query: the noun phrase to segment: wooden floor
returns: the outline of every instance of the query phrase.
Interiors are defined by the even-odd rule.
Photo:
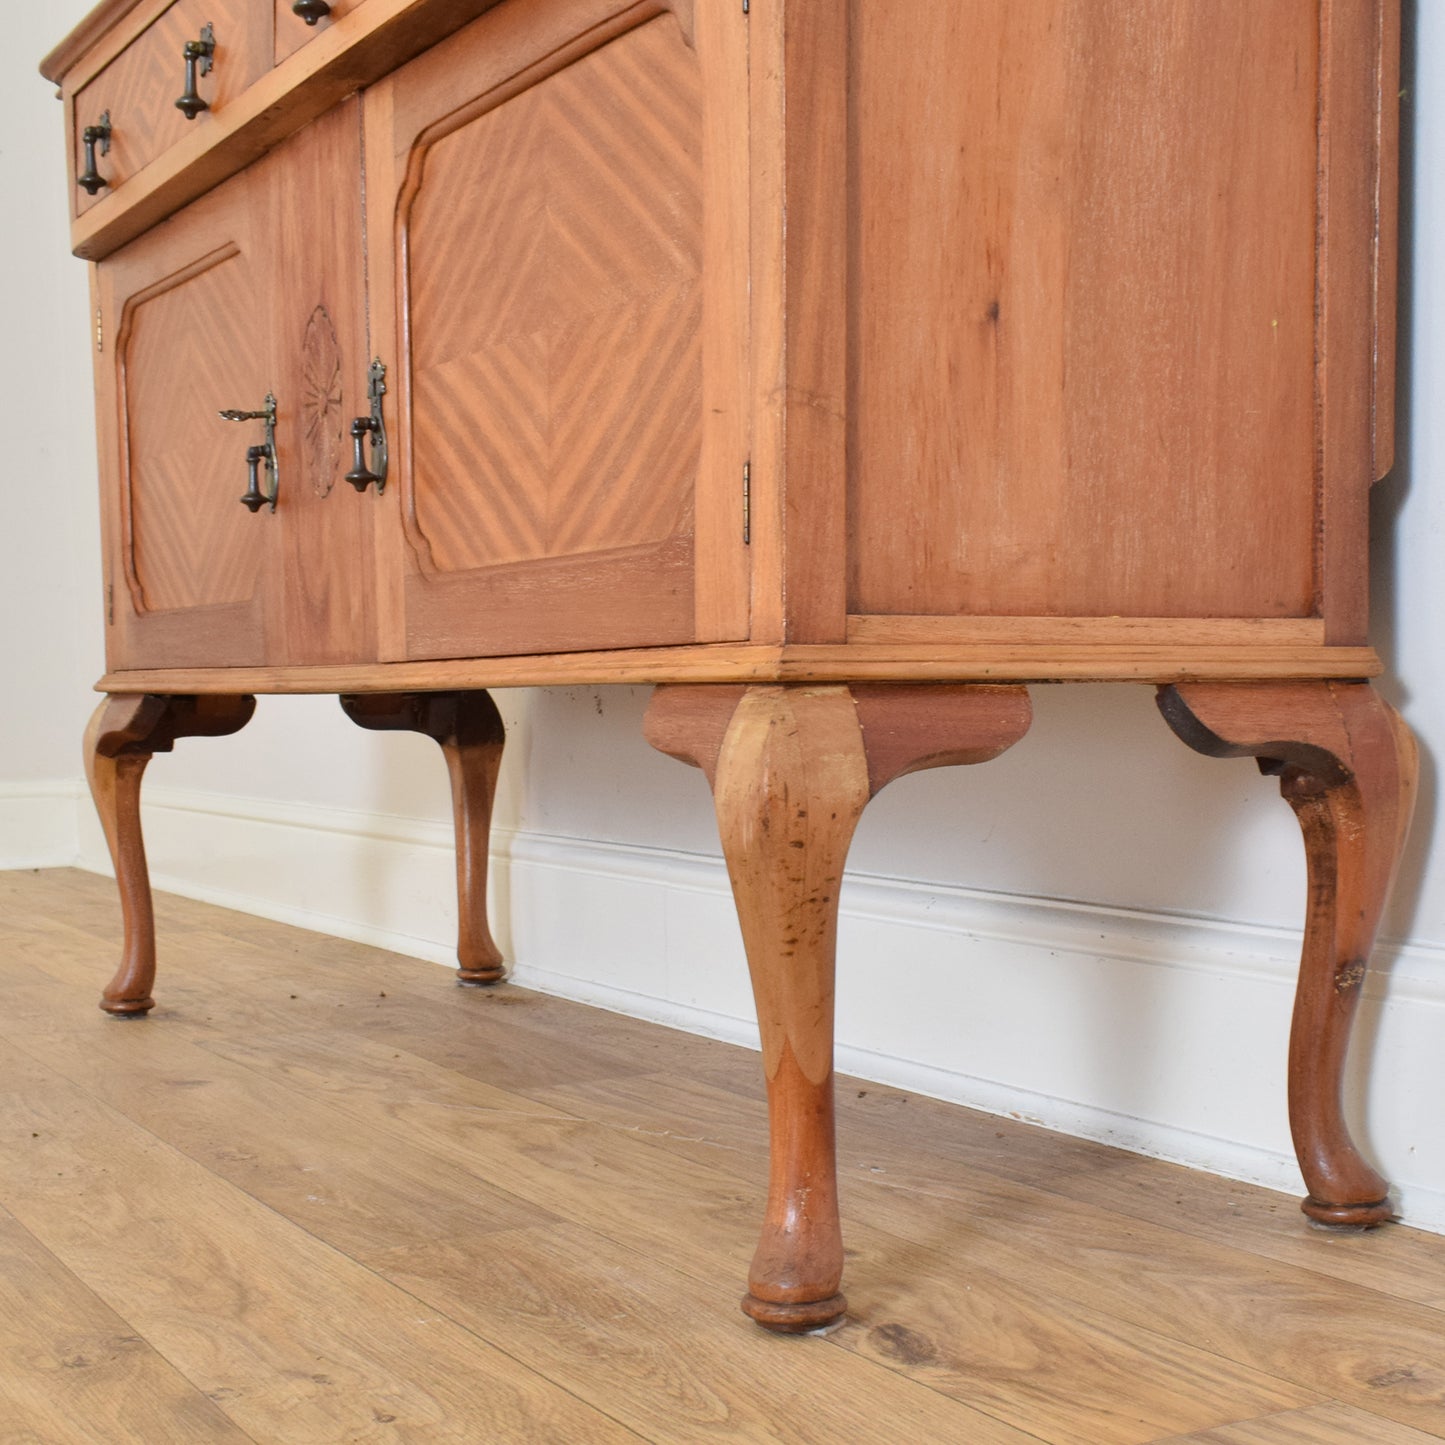
[[[111,1021],[94,1007],[117,947],[118,915],[110,883],[76,872],[0,874],[0,1442],[464,1442],[783,1441],[897,1445],[1143,1445],[1399,1445],[1445,1438],[1445,1240],[1398,1227],[1352,1237],[1312,1231],[1289,1199],[865,1083],[843,1082],[840,1120],[850,1319],[827,1337],[779,1338],[760,1332],[736,1308],[761,1211],[766,1142],[754,1054],[518,990],[461,991],[435,966],[174,898],[160,897],[161,1003],[149,1021]]]

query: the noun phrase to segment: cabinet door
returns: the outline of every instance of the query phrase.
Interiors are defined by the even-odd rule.
[[[395,630],[383,635],[384,656],[420,658],[627,647],[744,637],[747,621],[743,510],[746,360],[746,22],[739,7],[587,0],[544,0],[492,11],[367,94],[368,194],[373,316],[390,315],[401,422],[393,462],[398,526],[381,568]]]
[[[366,362],[361,254],[359,105],[354,100],[306,129],[262,160],[97,267],[98,378],[107,569],[108,657],[111,668],[250,665],[360,660],[375,656],[369,577],[373,500],[335,486],[347,468],[346,429],[351,413],[363,411]],[[278,503],[252,513],[238,503],[247,485],[247,449],[266,440],[262,421],[228,422],[221,410],[260,411],[269,393],[277,398]]]
[[[266,274],[265,250],[256,233],[250,177],[242,174],[98,267],[97,370],[107,573],[108,662],[112,669],[205,663],[218,666],[262,663],[266,659],[267,535],[275,520],[265,511],[253,516],[237,503],[246,485],[246,447],[261,440],[259,429],[228,424],[217,415],[222,408],[259,409],[276,384],[269,367],[267,329],[257,317]]]

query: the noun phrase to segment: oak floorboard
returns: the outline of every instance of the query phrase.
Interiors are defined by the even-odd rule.
[[[237,1066],[187,1040],[177,1028],[118,1028],[79,1034],[37,1035],[20,1046],[55,1072],[210,1171],[340,1251],[364,1261],[370,1252],[389,1247],[400,1227],[419,1240],[454,1235],[470,1238],[547,1221],[546,1212],[489,1185],[480,1159],[470,1166],[419,1148],[400,1138],[388,1141],[384,1170],[378,1169],[375,1133],[343,1108],[318,1105],[264,1073]],[[215,1128],[218,1117],[228,1121],[224,1132]]]
[[[278,1445],[329,1440],[475,1443],[481,1430],[488,1440],[554,1445],[560,1439],[620,1441],[637,1437],[465,1330],[231,1186],[9,1045],[0,1045],[0,1095],[7,1127],[0,1135],[0,1202],[49,1250],[215,1402],[244,1432]]]
[[[723,1440],[893,1445],[898,1439],[1061,1445],[1397,1445],[1445,1437],[1441,1313],[1404,1295],[1412,1265],[1435,1302],[1445,1243],[1403,1228],[1333,1239],[1292,1220],[1293,1201],[1235,1185],[873,1084],[839,1080],[849,1319],[827,1337],[786,1340],[762,1334],[734,1309],[756,1233],[765,1179],[765,1127],[756,1054],[518,989],[461,991],[434,965],[159,894],[160,1006],[147,1022],[116,1022],[94,1007],[120,937],[112,882],[76,873],[0,874],[0,1197],[20,1241],[85,1300],[98,1356],[113,1326],[141,1343],[125,1360],[163,1422],[133,1437],[293,1442]],[[73,1310],[57,1292],[54,1316],[32,1333],[23,1308],[10,1319],[21,1346],[0,1356],[0,1442],[125,1441],[100,1395],[54,1370]],[[229,1425],[170,1430],[171,1390],[180,1409],[211,1408]],[[0,1294],[30,1266],[12,1263],[0,1212]],[[1376,1278],[1349,1247],[1383,1262]]]
[[[1294,1266],[1284,1265],[1037,1190],[993,1180],[981,1172],[955,1174],[924,1162],[907,1177],[868,1177],[848,1196],[854,1218],[911,1239],[929,1240],[917,1208],[922,1198],[968,1218],[967,1256],[1017,1282],[1240,1361],[1315,1392],[1430,1432],[1445,1435],[1445,1329],[1438,1311]]]
[[[1299,1196],[1228,1180],[1157,1160],[1111,1151],[1090,1167],[1060,1176],[1050,1187],[1076,1201],[1099,1205],[1119,1214],[1168,1227],[1268,1259],[1291,1264],[1400,1298],[1440,1308],[1445,1296],[1445,1254],[1440,1237],[1397,1223],[1360,1233],[1313,1227],[1300,1211]]]
[[[1396,1424],[1378,1416],[1337,1404],[1328,1405],[1244,1422],[1229,1426],[1161,1441],[1157,1445],[1426,1445],[1439,1437]]]
[[[855,1244],[863,1226],[943,1253],[1071,1307],[1084,1307],[1256,1368],[1324,1398],[1338,1398],[1409,1425],[1445,1435],[1445,1321],[1428,1307],[1136,1219],[1004,1178],[878,1132],[855,1149],[844,1110],[840,1134],[847,1240]],[[590,1109],[602,1118],[626,1117],[640,1138],[657,1147],[686,1152],[710,1145],[760,1150],[762,1116],[756,1105],[695,1085],[656,1078],[624,1104],[606,1101],[626,1086],[613,1081],[600,1090]],[[858,1261],[849,1261],[850,1301],[855,1315],[871,1316],[873,1307]],[[580,1108],[581,1087],[545,1098],[573,1097]]]
[[[6,1210],[0,1209],[0,1442],[84,1441],[100,1445],[153,1445],[165,1439],[203,1440],[217,1445],[247,1445],[252,1439],[136,1332],[135,1328],[91,1291]]]
[[[786,1441],[793,1445],[823,1445],[880,1439],[886,1422],[889,1440],[968,1441],[972,1445],[1026,1445],[1037,1438],[885,1368],[866,1368],[822,1338],[798,1340],[796,1349],[781,1349],[736,1311],[700,1294],[695,1283],[660,1265],[650,1252],[626,1247],[581,1225],[396,1247],[388,1258],[372,1262],[379,1272],[482,1336],[512,1349],[548,1376],[647,1437],[659,1441]]]
[[[887,1172],[890,1160],[903,1169],[914,1148],[947,1157],[961,1170],[976,1169],[1136,1219],[1438,1309],[1445,1298],[1445,1250],[1440,1237],[1403,1225],[1362,1232],[1335,1231],[1313,1227],[1300,1212],[1298,1197],[1192,1170],[872,1083],[839,1077],[839,1155],[841,1171]],[[739,1143],[734,1131],[751,1120],[743,1136],[752,1145],[766,1140],[763,1111],[732,1108],[728,1083],[719,1099],[704,1079],[676,1071],[660,1077],[680,1116],[708,1119],[709,1137]],[[534,1093],[534,1098],[575,1109],[584,1094],[591,1107],[631,1111],[646,1109],[653,1076],[626,1076]]]
[[[310,940],[321,936],[266,922],[287,940],[283,947],[268,949],[251,939],[199,928],[171,937],[161,916],[157,1004],[147,1023],[185,1022],[266,1033],[311,1026],[342,1027],[416,1051],[442,1065],[512,1088],[541,1088],[638,1071],[638,1062],[624,1053],[573,1038],[565,1048],[546,1049],[514,1020],[538,996],[511,989],[512,1006],[503,1012],[468,1013],[465,999],[475,991],[456,988],[449,971],[339,940],[343,948],[310,950]],[[61,1003],[57,1028],[88,1027],[99,989],[114,962],[108,947],[92,948],[85,933],[71,933],[34,965],[74,989]],[[246,977],[250,987],[237,990],[237,977]]]
[[[934,1223],[932,1247],[922,1248],[860,1223],[849,1228],[851,1277],[856,1281],[854,1321],[833,1338],[842,1347],[1042,1439],[1068,1445],[1080,1419],[1097,1445],[1141,1445],[1160,1434],[1236,1418],[1241,1408],[1277,1410],[1318,1398],[1250,1367],[1074,1305],[1060,1312],[1049,1298],[976,1266],[962,1271],[956,1262],[966,1226],[962,1212]],[[592,1109],[586,1085],[567,1091],[580,1101],[570,1116],[559,1111],[542,1143],[536,1120],[522,1120],[522,1133],[467,1119],[463,1082],[417,1058],[394,1060],[398,1086],[393,1092],[368,1050],[350,1051],[309,1035],[285,1042],[229,1040],[208,1045],[260,1067],[270,1058],[292,1087],[347,1099],[352,1110],[412,1140],[485,1158],[489,1180],[694,1278],[697,1309],[722,1308],[740,1279],[754,1235],[765,1162],[761,1116],[730,1131],[728,1114],[700,1115],[690,1129],[685,1112],[634,1124],[646,1111]],[[928,1359],[910,1358],[910,1339],[898,1321],[921,1309],[935,1340]],[[919,1303],[916,1282],[926,1279],[939,1306]],[[915,1284],[899,1299],[887,1283],[895,1274]],[[725,1112],[728,1096],[713,1090],[713,1099]]]

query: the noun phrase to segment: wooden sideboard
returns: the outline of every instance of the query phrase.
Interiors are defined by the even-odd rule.
[[[108,662],[86,758],[120,881],[127,940],[102,1006],[123,1017],[151,1008],[155,949],[137,800],[147,759],[185,736],[236,731],[262,692],[335,692],[360,726],[423,731],[444,748],[457,802],[461,981],[486,985],[504,972],[485,920],[486,837],[503,729],[485,688],[560,683],[656,683],[647,729],[653,745],[702,768],[711,784],[758,1003],[772,1128],[770,1198],[744,1308],[780,1331],[823,1326],[844,1312],[832,1128],[833,962],[840,880],[853,827],[871,795],[903,772],[992,759],[1028,730],[1028,681],[1156,683],[1168,725],[1202,753],[1257,757],[1301,818],[1311,883],[1290,1063],[1290,1115],[1315,1221],[1360,1227],[1390,1218],[1386,1184],[1351,1143],[1339,1097],[1351,1021],[1412,805],[1415,745],[1368,681],[1366,554],[1368,489],[1392,464],[1398,0],[492,0],[105,0],[41,67],[61,87],[70,139],[74,250],[92,264]]]

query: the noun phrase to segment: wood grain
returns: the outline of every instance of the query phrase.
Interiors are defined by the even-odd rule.
[[[1280,777],[1281,794],[1297,814],[1304,836],[1310,883],[1304,942],[1290,1046],[1289,1098],[1292,1134],[1309,1193],[1302,1208],[1322,1225],[1371,1226],[1394,1217],[1385,1181],[1364,1159],[1350,1137],[1343,1099],[1345,1058],[1375,936],[1413,815],[1419,755],[1412,732],[1368,684],[1318,683],[1250,686],[1192,685],[1164,689],[1158,701],[1167,722],[1190,747],[1212,757],[1257,757],[1264,772]]]
[[[1147,1165],[1128,1155],[1097,1158],[1082,1168],[1058,1171],[1051,1187],[1069,1197],[1249,1253],[1400,1298],[1439,1307],[1445,1300],[1445,1256],[1431,1236],[1411,1229],[1393,1228],[1360,1232],[1299,1228],[1298,1198],[1285,1193],[1253,1187],[1154,1161]]]
[[[1314,409],[1317,20],[1314,6],[1260,6],[1249,0],[1185,7],[1163,0],[1102,7],[1091,0],[1024,8],[999,0],[964,7],[854,0],[850,49],[853,208],[850,265],[849,610],[856,613],[1304,618],[1316,614]],[[1334,155],[1341,177],[1366,168]]]
[[[372,661],[377,655],[376,601],[371,584],[377,503],[374,492],[359,495],[341,479],[351,465],[350,422],[371,411],[367,390],[369,362],[362,205],[358,177],[361,170],[361,105],[353,98],[297,133],[249,171],[256,231],[264,253],[264,291],[243,311],[267,340],[267,374],[279,401],[277,441],[285,489],[271,526],[263,531],[274,603],[267,616],[267,655],[290,666]]]
[[[13,1128],[0,1143],[0,1198],[22,1224],[217,1402],[243,1432],[270,1440],[301,1440],[371,1433],[389,1424],[419,1440],[458,1440],[456,1420],[485,1418],[497,1438],[540,1443],[565,1438],[620,1442],[634,1437],[503,1354],[302,1230],[50,1071],[27,1071],[9,1045],[0,1047],[11,1088],[6,1101]],[[116,1249],[95,1227],[104,1219],[125,1241]]]
[[[96,686],[111,693],[154,691],[312,693],[470,689],[544,685],[775,682],[964,682],[1091,681],[1174,682],[1201,679],[1354,679],[1378,675],[1382,666],[1373,649],[1232,648],[1131,646],[1118,648],[1083,643],[1048,647],[983,646],[950,648],[917,646],[776,647],[745,645],[630,650],[319,668],[120,668],[105,675]]]
[[[1333,1404],[1301,1411],[1295,1411],[1185,1436],[1175,1437],[1160,1445],[1364,1445],[1424,1445],[1441,1437],[1396,1424],[1364,1411],[1341,1405]]]
[[[1377,89],[1398,63],[1398,51],[1387,59],[1383,46],[1399,42],[1399,0],[1333,0],[1322,13],[1322,77],[1319,145],[1321,172],[1317,284],[1321,310],[1318,331],[1319,445],[1321,453],[1320,591],[1329,642],[1354,645],[1366,641],[1368,625],[1368,543],[1369,489],[1377,475],[1379,344],[1393,329],[1381,319],[1393,312],[1394,297],[1382,297],[1380,246],[1388,235],[1390,198],[1381,181],[1386,167],[1397,165],[1397,157],[1380,149],[1391,140],[1382,126],[1386,103]]]
[[[267,512],[249,517],[237,503],[246,485],[246,449],[263,440],[259,424],[230,424],[216,415],[223,408],[258,410],[275,382],[269,374],[268,336],[255,324],[255,300],[269,253],[255,228],[252,177],[238,177],[97,269],[97,308],[103,348],[96,351],[102,508],[108,557],[107,656],[110,666],[231,665],[265,663],[269,576],[265,530],[275,519]]]
[[[271,29],[269,16],[249,0],[176,0],[104,70],[75,94],[73,150],[77,172],[83,160],[81,132],[109,111],[113,131],[109,156],[99,157],[99,169],[110,187],[95,197],[73,188],[74,215],[82,215],[194,130],[204,135],[215,123],[215,118],[271,67]],[[173,104],[184,88],[183,46],[198,37],[207,23],[214,25],[216,47],[212,72],[198,80],[198,91],[212,108],[190,122]]]
[[[446,761],[452,791],[458,900],[458,982],[469,986],[500,982],[505,972],[503,958],[488,925],[487,881],[492,809],[505,739],[505,727],[493,701],[486,692],[420,694],[341,696],[340,703],[349,718],[363,728],[385,731],[400,730],[424,733],[440,745]]]
[[[164,1031],[109,1029],[79,994],[96,949],[115,941],[108,882],[85,874],[0,873],[0,1033],[9,1127],[0,1137],[0,1201],[14,1212],[19,1264],[0,1214],[4,1277],[21,1290],[3,1388],[9,1423],[47,1438],[157,1439],[153,1418],[189,1390],[212,1395],[192,1434],[319,1442],[353,1434],[431,1439],[649,1439],[868,1440],[903,1429],[920,1439],[1061,1445],[1292,1445],[1440,1439],[1439,1312],[1258,1255],[1250,1238],[1203,1240],[1112,1204],[1077,1204],[1054,1187],[1127,1162],[1171,1200],[1201,1188],[1195,1213],[1216,1208],[1215,1186],[1267,1201],[1272,1195],[859,1081],[838,1093],[855,1317],[829,1337],[788,1342],[734,1326],[713,1306],[746,1260],[747,1185],[764,1171],[765,1117],[749,1052],[516,989],[456,993],[435,966],[161,894],[156,906],[177,962]],[[1371,1236],[1300,1235],[1329,1252],[1389,1249],[1410,1230]],[[526,1361],[525,1419],[513,1414],[515,1376],[498,1386],[499,1352]],[[1439,1239],[1417,1234],[1421,1264],[1445,1268]],[[146,1349],[168,1360],[172,1384],[143,1362]],[[397,1155],[394,1176],[368,1162]],[[106,1351],[115,1319],[126,1342]],[[698,1079],[736,1080],[743,1094]]]
[[[412,468],[406,486],[425,563],[442,573],[662,541],[691,528],[690,499],[699,463],[701,383],[700,292],[702,212],[700,66],[674,18],[660,15],[463,125],[452,118],[418,138],[402,203],[400,246],[407,260]],[[491,218],[483,245],[463,217]],[[476,156],[507,155],[506,167],[479,167]],[[451,63],[470,71],[463,37]]]
[[[411,59],[492,6],[499,0],[370,0],[283,62],[266,72],[203,131],[190,131],[128,182],[123,195],[103,195],[71,226],[72,251],[88,260],[100,260],[266,154],[269,150],[352,94]]]
[[[119,1445],[148,1445],[175,1434],[225,1445],[247,1445],[251,1438],[136,1331],[124,1317],[105,1304],[7,1212],[0,1209],[0,1356],[5,1374],[0,1389],[7,1441],[64,1441],[102,1438],[83,1422],[104,1422],[104,1438]]]
[[[846,87],[848,8],[831,0],[794,0],[759,6],[750,18],[751,162],[753,174],[753,501],[756,514],[752,637],[760,642],[818,644],[843,641],[845,633],[845,537],[848,145]]]
[[[330,0],[330,14],[321,18],[311,27],[294,12],[292,0],[274,0],[275,63],[279,64],[363,4],[366,0]]]
[[[255,697],[243,696],[174,697],[134,696],[106,698],[95,710],[84,739],[84,762],[92,796],[103,827],[119,887],[124,925],[124,940],[120,965],[101,999],[102,1010],[117,1016],[143,1015],[155,1005],[152,993],[156,964],[154,919],[139,807],[143,774],[154,753],[170,751],[182,736],[224,736],[241,729],[254,713]]]
[[[60,86],[70,78],[77,64],[99,56],[107,62],[114,56],[106,52],[113,45],[117,50],[130,42],[172,0],[99,0],[89,13],[40,61],[39,70],[43,77]]]
[[[872,795],[896,776],[923,768],[987,760],[1003,751],[1024,734],[1031,718],[1027,698],[1020,689],[845,688],[663,688],[650,704],[645,733],[652,745],[703,770],[712,788],[722,844],[744,939],[758,1014],[769,1103],[770,1177],[762,1236],[750,1272],[744,1311],[769,1329],[803,1333],[841,1318],[847,1305],[839,1290],[844,1255],[838,1209],[833,1111],[833,1017],[838,903],[847,852],[856,823]]]
[[[967,1210],[941,1211],[934,1200],[935,1236],[905,1245],[895,1234],[852,1220],[848,1228],[851,1322],[829,1339],[841,1348],[988,1413],[1037,1439],[1119,1445],[1312,1400],[1312,1393],[1256,1370],[1229,1364],[1197,1343],[1176,1341],[1077,1304],[1062,1311],[1046,1291],[992,1271],[985,1252],[970,1249]],[[656,1146],[703,1163],[741,1157],[750,1167],[763,1156],[765,1106],[687,1078],[680,1069],[670,1074],[601,1080],[550,1091],[543,1097],[564,1109],[639,1131]],[[919,1154],[944,1156],[965,1190],[975,1160],[1007,1160],[1007,1152],[991,1145],[1003,1121],[972,1116],[876,1085],[840,1080],[840,1173],[850,1198],[861,1188],[903,1187]],[[1035,1130],[1040,1160],[1052,1150],[1061,1169],[1073,1149],[1099,1160],[1099,1148]],[[895,1103],[888,1125],[870,1127],[860,1115],[867,1102],[883,1096]],[[901,1140],[896,1127],[915,1108],[943,1131],[909,1130]],[[914,1195],[915,1208],[930,1208],[928,1194]]]
[[[744,64],[742,20],[694,25],[691,5],[554,0],[524,13],[498,9],[386,80],[368,111],[370,188],[397,198],[376,207],[370,249],[386,258],[375,275],[384,334],[395,337],[398,371],[400,526],[380,563],[383,590],[405,608],[405,628],[387,634],[385,655],[420,659],[744,636],[747,577],[741,531],[745,290],[739,283],[744,184],[739,99],[721,87]],[[516,155],[510,168],[477,168],[477,153]],[[466,216],[489,217],[481,247]]]

